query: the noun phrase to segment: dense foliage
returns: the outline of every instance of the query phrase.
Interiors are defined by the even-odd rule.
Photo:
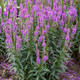
[[[66,0],[25,0],[8,0],[6,1],[2,2],[0,10],[1,22],[1,26],[5,34],[6,38],[6,45],[8,57],[8,60],[12,63],[11,70],[14,70],[14,78],[16,75],[16,79],[23,80],[55,80],[59,78],[58,75],[60,73],[64,72],[66,67],[65,65],[65,61],[66,63],[69,57],[70,58],[68,51],[73,43],[74,37],[76,33],[78,24],[77,9],[76,5],[73,4],[79,2],[75,0],[76,1],[70,0],[72,1]]]
[[[76,61],[77,59],[80,63],[80,7],[79,9],[80,5],[80,2],[79,2],[77,3],[76,4],[77,13],[78,19],[78,25],[76,34],[74,39],[73,42],[71,49],[72,54],[73,52],[72,57],[76,58]]]
[[[0,33],[0,55],[4,55],[6,53],[6,49],[5,40],[5,35],[3,31]]]

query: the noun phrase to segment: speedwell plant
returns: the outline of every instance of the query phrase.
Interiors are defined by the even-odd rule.
[[[6,41],[6,46],[8,50],[8,58],[11,63],[12,63],[11,70],[14,70],[14,78],[15,76],[17,80],[54,80],[58,79],[58,73],[61,73],[66,70],[65,69],[66,67],[64,63],[66,62],[69,56],[69,54],[67,53],[70,48],[72,43],[72,39],[73,39],[77,29],[77,23],[78,25],[77,18],[77,11],[74,4],[73,5],[73,0],[69,1],[70,0],[25,0],[21,0],[20,4],[21,5],[17,7],[17,0],[7,0],[7,2],[5,10],[2,11],[3,18],[1,20],[1,25],[3,28],[4,33],[5,31]],[[76,22],[76,24],[72,24],[75,22]]]

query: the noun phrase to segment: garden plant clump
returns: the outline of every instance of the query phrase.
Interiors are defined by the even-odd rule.
[[[73,57],[78,61],[79,61],[80,64],[80,7],[79,9],[80,5],[80,2],[78,2],[76,6],[78,19],[78,25],[76,34],[74,39],[73,42],[71,49],[73,54],[72,53],[72,57]],[[75,53],[76,53],[76,54],[75,55]]]
[[[64,72],[66,67],[64,63],[67,62],[68,58],[70,58],[68,51],[69,51],[71,46],[73,42],[73,40],[77,30],[78,22],[77,11],[76,6],[78,2],[78,0],[20,0],[22,1],[16,0],[10,0],[4,1],[4,2],[0,0],[1,5],[0,12],[1,21],[0,28],[0,32],[2,32],[1,28],[5,34],[6,38],[6,45],[8,58],[7,58],[12,65],[11,66],[11,70],[14,70],[14,77],[18,80],[55,80],[59,79],[58,74]]]

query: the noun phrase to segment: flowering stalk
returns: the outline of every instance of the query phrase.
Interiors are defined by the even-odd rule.
[[[36,46],[36,60],[37,64],[40,64],[40,60],[39,53],[39,49],[37,47],[37,43]]]
[[[29,64],[30,68],[31,69],[24,68],[24,72],[26,75],[26,70],[34,69],[32,68],[36,65],[34,63],[36,58],[37,65],[38,64],[40,64],[40,70],[45,63],[47,69],[47,62],[51,56],[48,49],[55,46],[57,44],[61,44],[61,46],[62,47],[58,48],[62,50],[59,57],[59,60],[55,60],[51,59],[56,62],[56,66],[55,69],[59,65],[62,59],[62,56],[64,59],[65,55],[65,51],[66,51],[68,47],[71,47],[71,37],[74,37],[74,33],[75,34],[77,29],[77,25],[73,25],[73,24],[75,21],[77,16],[77,12],[75,7],[73,6],[73,2],[69,1],[69,0],[50,0],[26,0],[21,1],[20,6],[19,12],[17,11],[17,7],[16,0],[14,0],[10,6],[8,1],[6,7],[5,11],[2,12],[5,19],[3,20],[2,18],[1,23],[1,25],[4,29],[6,37],[6,44],[8,48],[13,50],[15,51],[14,58],[18,59],[19,58],[18,55],[20,56],[20,59],[27,57],[23,62],[20,63],[24,65],[25,65],[25,63],[23,64],[24,61],[28,64]],[[58,41],[59,42],[55,42],[55,41],[50,44],[49,44],[51,41],[48,41],[50,37],[51,36],[52,36],[52,41],[54,40]],[[57,39],[59,36],[58,35],[62,36],[61,38],[62,41],[57,40]],[[66,1],[67,1],[68,4],[66,6]],[[49,33],[52,34],[49,36],[48,32]],[[21,53],[19,54],[17,53],[21,51]],[[28,62],[28,58],[30,62],[30,64]],[[50,31],[50,30],[54,32],[53,33],[51,32]],[[34,56],[35,54],[36,51],[36,56]],[[56,49],[58,49],[57,46]],[[51,54],[54,55],[54,54],[55,53]],[[16,64],[18,65],[17,62]],[[52,50],[54,50],[53,48]],[[39,61],[41,60],[41,62]],[[31,66],[32,64],[33,66]],[[23,3],[24,2],[26,3]],[[71,5],[68,5],[69,4]],[[17,14],[18,13],[20,14]],[[57,32],[58,31],[60,32]],[[25,49],[22,49],[23,48]],[[31,54],[28,54],[29,53]],[[40,58],[41,56],[41,59]]]
[[[3,1],[0,0],[1,5],[0,3],[1,6],[2,14],[2,18],[3,18],[4,6]]]

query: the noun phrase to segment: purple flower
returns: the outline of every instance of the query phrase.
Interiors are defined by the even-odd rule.
[[[67,35],[66,38],[66,40],[69,40],[69,35]]]
[[[0,15],[1,17],[1,12],[2,12],[0,8]]]
[[[24,18],[28,18],[29,14],[28,16],[28,12],[26,8],[22,9],[19,13],[19,16],[23,19]]]
[[[14,5],[16,5],[16,0],[14,0]]]
[[[23,5],[24,4],[20,3],[20,9],[23,9]]]
[[[34,34],[36,37],[38,35],[38,31],[35,31]]]
[[[45,26],[45,28],[49,28],[49,24]]]
[[[41,35],[39,38],[39,42],[41,42],[43,38],[42,37]]]
[[[75,34],[77,30],[77,29],[76,25],[74,28],[73,26],[72,33]]]
[[[46,47],[46,45],[45,41],[43,41],[42,46],[45,47]]]
[[[26,30],[22,29],[21,32],[24,37],[27,33],[27,30],[25,29]]]
[[[77,23],[72,29],[71,38],[73,39],[75,34],[77,30]]]
[[[5,25],[3,19],[1,19],[1,26],[4,26]]]
[[[66,2],[66,0],[62,0],[64,1],[65,4]]]
[[[11,44],[12,42],[11,38],[7,38],[6,41],[7,44]]]
[[[80,77],[76,77],[77,80],[80,80]]]
[[[77,15],[76,7],[75,9],[73,6],[71,6],[68,12],[68,13],[72,20],[73,18],[74,17]]]
[[[12,15],[14,10],[15,12],[15,6],[12,6],[11,10],[10,8],[10,12]]]
[[[37,12],[39,10],[39,6],[37,4],[33,6],[34,10]]]
[[[10,3],[12,3],[12,0],[9,0]]]
[[[66,21],[67,17],[66,19],[66,14],[64,13],[62,13],[62,19],[65,23]]]
[[[62,19],[60,23],[63,27],[64,25],[64,21]]]
[[[6,24],[11,24],[12,23],[12,19],[10,17],[6,22]]]
[[[37,64],[41,64],[40,63],[39,51],[37,47],[37,43],[36,45],[36,60]]]
[[[36,30],[39,30],[40,29],[39,26],[36,26]]]
[[[12,24],[13,30],[14,33],[17,28],[17,26],[14,20]]]
[[[2,32],[1,28],[2,28],[0,25],[0,34]]]
[[[40,64],[40,58],[38,56],[36,60],[37,64]]]
[[[33,4],[35,4],[35,0],[33,0]]]
[[[3,14],[5,17],[8,16],[8,12],[6,11],[4,11]]]
[[[68,44],[66,40],[65,42],[65,46],[69,47],[68,46]]]
[[[6,10],[8,13],[9,9],[9,4],[7,0]]]
[[[21,45],[21,37],[16,35],[16,49],[20,49]]]
[[[57,16],[55,14],[54,18],[54,22],[57,23]]]
[[[59,21],[60,20],[60,16],[57,16],[57,20]]]
[[[46,28],[44,31],[43,29],[43,35],[47,33],[47,32]]]
[[[48,61],[48,56],[44,55],[42,60],[45,62],[47,59]]]
[[[63,32],[66,33],[67,32],[67,28],[65,27]]]
[[[64,4],[63,9],[66,10],[66,5],[65,6]]]

